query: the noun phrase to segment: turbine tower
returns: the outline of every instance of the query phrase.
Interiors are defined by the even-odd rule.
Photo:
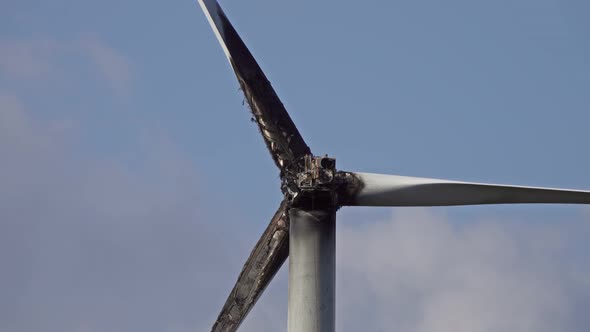
[[[284,199],[244,265],[236,283],[212,328],[216,332],[236,331],[239,326],[284,262],[289,258],[288,332],[331,332],[335,330],[335,242],[336,210],[344,206],[435,206],[530,203],[590,204],[590,191],[474,183],[435,179],[353,172],[337,170],[335,158],[313,155],[260,67],[222,10],[216,0],[198,0],[232,67],[265,143],[280,173],[282,191]]]

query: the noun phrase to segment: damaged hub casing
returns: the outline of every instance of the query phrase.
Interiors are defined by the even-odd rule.
[[[325,208],[333,208],[337,206],[337,191],[340,185],[340,181],[338,181],[338,174],[336,170],[336,160],[327,156],[320,156],[306,155],[303,157],[302,168],[297,174],[293,181],[292,185],[288,187],[288,193],[293,207],[303,207],[312,209]]]

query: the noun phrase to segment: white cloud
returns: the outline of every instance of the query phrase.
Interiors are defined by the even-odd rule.
[[[411,332],[454,331],[486,332],[491,331],[584,331],[590,319],[576,308],[583,303],[590,303],[590,289],[587,281],[590,276],[590,269],[577,265],[584,260],[572,260],[571,252],[582,240],[583,234],[590,235],[590,228],[587,222],[570,222],[551,225],[535,223],[528,224],[485,221],[476,221],[470,224],[458,225],[425,210],[401,210],[390,220],[359,226],[345,225],[339,233],[338,244],[339,281],[338,286],[338,321],[340,331],[353,331],[361,328],[372,331],[398,330]]]
[[[14,78],[27,81],[54,83],[64,80],[73,80],[72,72],[80,71],[73,63],[79,62],[84,63],[95,72],[96,78],[105,82],[117,93],[125,93],[129,92],[133,78],[132,64],[124,54],[99,38],[88,37],[58,41],[54,39],[6,40],[0,42],[0,72]]]
[[[134,161],[103,153],[99,157],[68,144],[79,140],[78,131],[65,131],[33,113],[15,96],[5,95],[0,98],[0,268],[0,288],[4,290],[0,302],[0,330],[13,332],[46,331],[143,331],[186,330],[204,323],[218,311],[208,304],[212,295],[224,292],[220,287],[230,282],[211,282],[235,278],[227,270],[234,258],[228,254],[226,247],[216,245],[221,237],[232,244],[232,249],[241,244],[224,231],[223,223],[207,222],[203,206],[206,199],[199,196],[196,168],[183,153],[167,140],[154,135],[134,147]]]
[[[0,42],[0,71],[4,71],[5,73],[19,77],[30,78],[39,78],[48,73],[52,66],[50,56],[57,50],[58,46],[54,41],[48,40],[5,40]]]
[[[119,52],[105,43],[93,38],[89,38],[81,41],[80,44],[86,51],[88,55],[92,60],[103,77],[110,83],[114,90],[120,93],[127,92],[130,87],[130,83],[132,78],[132,74],[131,65],[127,58]]]

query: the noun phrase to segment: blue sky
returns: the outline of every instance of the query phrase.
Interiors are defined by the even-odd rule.
[[[0,282],[7,294],[0,301],[0,331],[205,331],[215,317],[252,246],[281,201],[278,174],[250,117],[232,72],[197,2],[116,1],[6,1],[0,5],[0,194],[0,263],[6,272]],[[340,169],[487,182],[590,189],[590,157],[587,152],[590,94],[589,3],[580,0],[452,1],[279,2],[266,0],[224,1],[222,6],[265,71],[314,153],[335,155]],[[397,324],[407,331],[446,330],[582,331],[589,322],[584,310],[590,303],[590,272],[587,267],[590,209],[577,206],[530,206],[526,205],[422,209],[343,209],[339,214],[338,330],[354,331],[362,327],[381,332]],[[243,326],[246,331],[283,330],[286,319],[286,282],[283,270]]]

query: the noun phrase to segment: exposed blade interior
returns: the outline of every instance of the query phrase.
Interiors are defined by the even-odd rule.
[[[287,201],[283,201],[266,229],[256,244],[245,264],[215,323],[212,328],[212,332],[229,332],[237,330],[240,325],[287,258],[289,249],[289,234],[288,205]]]
[[[296,166],[304,155],[311,153],[309,149],[270,83],[260,67],[218,4],[216,0],[198,0],[208,19],[236,75],[255,120],[274,161],[281,171],[281,176],[294,176],[296,172]]]
[[[364,173],[350,173],[359,180],[358,186],[356,191],[344,205],[353,206],[439,206],[493,204],[528,203],[590,204],[590,191],[584,191],[565,189],[530,187],[490,184],[464,182],[436,179]]]

